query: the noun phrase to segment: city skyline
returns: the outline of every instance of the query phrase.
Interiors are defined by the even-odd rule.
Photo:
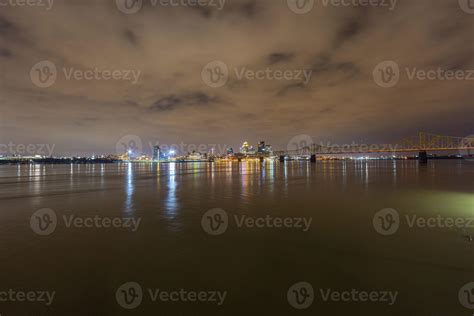
[[[116,143],[116,153],[94,153],[90,155],[59,155],[54,153],[54,147],[47,144],[0,144],[0,159],[4,161],[17,158],[45,159],[50,158],[76,158],[121,160],[154,161],[194,157],[198,160],[202,159],[227,158],[242,158],[247,157],[252,158],[291,159],[301,159],[306,160],[310,158],[314,161],[319,158],[359,159],[364,158],[364,154],[370,154],[365,159],[379,158],[377,159],[414,158],[427,157],[431,155],[432,158],[457,158],[472,159],[474,151],[474,136],[464,137],[453,137],[421,132],[414,136],[405,138],[395,143],[373,144],[355,143],[340,144],[328,142],[317,142],[308,135],[298,135],[292,139],[286,148],[275,149],[265,141],[261,141],[255,146],[245,140],[235,151],[233,146],[218,144],[160,144],[160,142],[144,144],[141,138],[135,135],[127,135]]]

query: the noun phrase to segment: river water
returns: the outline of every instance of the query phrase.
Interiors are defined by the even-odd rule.
[[[472,311],[462,305],[474,301],[474,294],[466,284],[474,281],[474,230],[469,220],[474,214],[474,162],[462,160],[432,161],[425,167],[414,161],[350,161],[263,163],[127,164],[85,165],[18,165],[0,166],[0,315],[188,315],[397,315],[471,315]],[[449,224],[457,220],[457,227]]]

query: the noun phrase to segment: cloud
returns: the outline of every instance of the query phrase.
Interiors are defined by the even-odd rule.
[[[197,107],[207,106],[211,105],[217,102],[217,99],[206,94],[201,92],[193,92],[180,95],[170,95],[163,98],[155,102],[150,108],[151,110],[162,111],[169,111],[177,109],[182,107],[199,106]]]
[[[459,8],[457,1],[425,0],[399,2],[395,10],[379,7],[322,7],[318,1],[312,11],[304,15],[294,14],[284,1],[228,0],[222,10],[211,7],[152,7],[149,0],[138,14],[126,15],[117,9],[113,0],[56,1],[51,11],[28,7],[3,7],[0,16],[0,87],[1,141],[30,142],[30,136],[45,143],[54,142],[58,151],[73,154],[77,152],[114,152],[116,140],[127,134],[139,135],[145,139],[159,136],[162,143],[201,143],[211,141],[236,147],[244,139],[254,142],[265,139],[276,148],[286,148],[286,141],[299,134],[308,134],[319,140],[346,142],[361,138],[384,143],[394,135],[412,134],[416,129],[463,136],[474,133],[465,115],[473,106],[472,81],[430,81],[408,80],[404,74],[398,85],[388,90],[375,85],[372,75],[375,66],[384,60],[395,60],[403,69],[474,69],[472,34],[474,19]],[[117,80],[66,80],[61,72],[62,68],[84,69],[136,70],[141,72],[138,84]],[[285,80],[237,80],[234,70],[243,68],[257,70],[313,70],[309,84]],[[32,85],[29,73],[32,66],[43,59],[53,61],[59,70],[57,82],[47,90]],[[216,59],[225,62],[230,70],[229,82],[222,88],[214,89],[207,86],[200,76],[203,66]],[[55,126],[54,134],[49,126]]]
[[[269,55],[267,59],[269,64],[272,65],[279,63],[285,63],[289,62],[295,58],[294,54],[290,53],[273,53]]]

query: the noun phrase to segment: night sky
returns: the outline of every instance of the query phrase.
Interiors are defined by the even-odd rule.
[[[290,9],[286,0],[228,0],[220,11],[217,7],[178,7],[154,6],[147,0],[139,12],[126,15],[118,9],[115,0],[55,0],[52,8],[0,6],[0,143],[56,144],[55,154],[115,153],[117,142],[126,135],[138,135],[144,143],[179,144],[227,144],[236,147],[245,139],[254,144],[264,139],[276,149],[286,148],[289,140],[300,134],[311,135],[315,141],[350,142],[388,142],[423,131],[462,137],[474,134],[474,80],[411,80],[404,69],[474,70],[474,15],[462,9],[457,0],[401,0],[392,11],[387,7],[326,7],[318,0],[311,11],[305,14],[297,14]],[[136,84],[129,80],[68,80],[62,69],[133,70],[141,73]],[[311,80],[261,80],[239,79],[234,69],[267,70],[312,70]],[[400,82],[393,87],[384,89],[375,83],[373,73],[378,64],[386,60],[395,61],[401,68]],[[47,89],[35,86],[30,75],[33,65],[48,59],[58,68],[57,81]],[[202,78],[203,67],[215,60],[226,63],[230,72],[227,84],[218,88],[209,87]],[[143,151],[150,153],[148,146]]]

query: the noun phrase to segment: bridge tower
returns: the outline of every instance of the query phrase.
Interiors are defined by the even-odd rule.
[[[428,156],[427,151],[420,151],[419,156],[419,160],[420,164],[427,164],[428,162]]]

